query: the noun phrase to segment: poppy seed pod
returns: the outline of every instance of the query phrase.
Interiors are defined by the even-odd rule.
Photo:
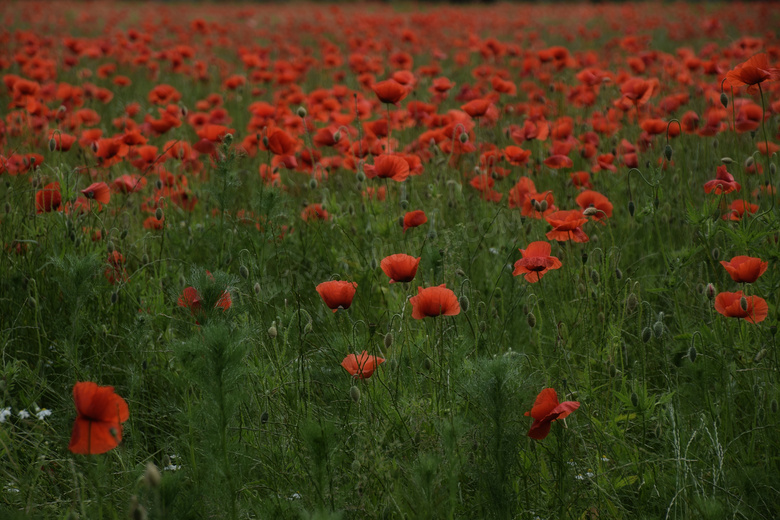
[[[355,403],[359,403],[361,395],[360,389],[359,388],[355,386],[351,386],[349,393],[351,398]]]

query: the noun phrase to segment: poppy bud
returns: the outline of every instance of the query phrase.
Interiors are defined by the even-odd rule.
[[[639,400],[638,395],[634,392],[632,392],[630,398],[632,405],[636,408],[638,408],[639,404]]]
[[[711,250],[711,255],[713,259],[713,260],[718,261],[720,257],[720,252],[718,248],[716,247]]]
[[[527,315],[527,322],[530,328],[534,328],[537,322],[537,320],[535,314],[531,312],[530,311]]]
[[[735,161],[730,157],[722,157],[720,161],[724,164],[731,164]]]
[[[645,327],[642,332],[642,336],[641,337],[643,342],[646,343],[651,339],[652,335],[652,331],[650,327]]]
[[[57,144],[57,143],[54,137],[53,137],[51,138],[50,139],[48,145],[50,152],[54,152],[56,150]]]
[[[548,208],[548,203],[546,199],[543,199],[540,203],[540,212],[545,212]]]
[[[728,97],[725,92],[721,92],[720,97],[720,101],[724,108],[727,108],[728,106]]]
[[[359,403],[361,395],[360,389],[356,386],[352,386],[350,389],[349,393],[351,398],[355,403]]]
[[[151,488],[155,488],[160,486],[162,478],[159,470],[154,463],[150,461],[147,463],[144,474],[144,481],[147,486]]]
[[[265,148],[268,148],[269,144],[269,141],[267,136],[263,136],[262,141]]]
[[[628,204],[628,210],[631,217],[635,216],[634,215],[635,209],[635,205],[633,201],[629,201]]]
[[[481,333],[484,333],[486,330],[487,326],[485,321],[483,320],[479,322],[478,327]]]
[[[768,352],[767,349],[763,348],[755,355],[754,360],[754,362],[758,363],[759,362],[766,356]]]
[[[537,199],[532,199],[532,205],[535,211],[536,210],[538,212],[542,212],[541,205],[540,201],[536,200]]]
[[[615,271],[615,276],[617,280],[621,280],[623,276],[622,270],[620,268],[616,268]]]
[[[708,283],[705,290],[707,297],[711,300],[715,297],[716,293],[716,291],[715,287],[712,283]]]
[[[249,275],[249,272],[247,267],[243,265],[241,265],[239,269],[239,274],[243,279],[247,279]]]
[[[748,304],[747,300],[743,295],[740,300],[740,306],[743,311],[747,311],[748,309]]]
[[[10,213],[12,209],[11,205],[7,202],[6,202],[4,207],[5,211],[6,214],[10,214]]]
[[[357,180],[362,183],[363,182],[365,181],[366,177],[363,171],[361,170],[359,170],[356,177],[357,177]]]
[[[118,301],[118,292],[115,291],[111,293],[110,300],[112,304],[116,304]]]
[[[384,337],[384,346],[389,349],[393,344],[394,340],[394,336],[393,336],[392,332],[388,332]]]
[[[97,153],[99,148],[98,143],[95,141],[94,140],[91,144],[91,148],[93,152],[93,153]]]
[[[584,216],[588,217],[597,215],[600,211],[596,208],[591,206],[591,207],[586,208],[583,212],[583,216]]]
[[[361,466],[359,461],[357,460],[353,460],[353,461],[351,464],[351,468],[353,472],[358,473],[360,470]]]
[[[745,168],[749,168],[753,166],[754,165],[754,161],[753,156],[749,156],[745,161],[744,164]]]
[[[309,182],[309,188],[313,190],[314,189],[316,189],[318,185],[318,181],[316,179],[312,178]]]
[[[626,313],[629,314],[633,313],[638,305],[638,301],[637,297],[634,293],[630,293],[627,298],[625,308],[626,306]]]
[[[163,189],[162,188],[163,184],[161,179],[159,179],[155,182],[155,186],[157,190]]]
[[[689,360],[690,358],[691,363],[694,363],[696,359],[697,355],[697,351],[695,347],[695,346],[692,345],[689,349],[688,354]]]
[[[428,371],[431,370],[432,366],[431,360],[427,357],[423,360],[423,368]]]
[[[124,229],[120,235],[120,240],[124,240],[127,236],[128,234],[128,230],[126,229]]]
[[[459,298],[459,303],[461,308],[463,312],[467,312],[470,306],[470,302],[467,296],[464,295]]]
[[[664,150],[664,154],[668,162],[672,159],[673,151],[672,147],[668,144],[667,143]]]
[[[260,420],[261,424],[265,424],[267,423],[269,419],[269,415],[267,411],[264,411],[261,415]]]
[[[664,329],[663,323],[660,321],[656,321],[658,322],[655,322],[652,329],[653,333],[653,334],[656,338],[660,338],[663,335]]]
[[[37,301],[31,296],[29,297],[28,298],[27,303],[29,307],[35,309],[37,306]]]
[[[598,272],[594,269],[592,270],[591,271],[590,276],[591,280],[594,285],[599,285],[600,281],[600,276]]]
[[[333,139],[334,143],[338,143],[340,141],[341,137],[341,133],[340,131],[336,131],[333,135]]]
[[[113,242],[109,240],[107,243],[107,250],[109,254],[113,253],[115,250],[115,248]]]
[[[273,339],[277,337],[278,333],[277,329],[274,323],[269,328],[267,332],[270,338]]]
[[[577,290],[580,295],[584,295],[586,291],[584,284],[580,283],[579,283],[577,287]]]
[[[302,118],[305,118],[307,115],[307,111],[303,106],[299,106],[297,110],[297,115]]]
[[[465,144],[468,140],[468,135],[466,132],[462,132],[459,136],[459,139],[462,144]]]

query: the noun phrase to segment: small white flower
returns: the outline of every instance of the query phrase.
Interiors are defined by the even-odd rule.
[[[164,467],[163,470],[166,471],[176,471],[180,469],[181,469],[181,465],[170,464],[170,465]]]
[[[298,493],[293,493],[289,498],[288,496],[288,500],[292,501],[293,500],[301,499],[301,495]]]
[[[18,416],[22,419],[26,419],[30,418],[31,415],[30,414],[27,410],[23,409],[18,412]]]
[[[585,478],[582,474],[578,474],[573,477],[577,480],[584,480]]]
[[[4,423],[8,417],[12,416],[11,407],[7,407],[1,410],[0,411],[0,423]]]
[[[608,462],[611,460],[607,457],[602,455],[601,460],[604,462]]]
[[[44,409],[39,410],[36,414],[36,416],[39,420],[43,420],[47,417],[51,415],[53,413],[49,410],[44,408]]]

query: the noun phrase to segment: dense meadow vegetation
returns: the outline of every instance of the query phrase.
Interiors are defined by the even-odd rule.
[[[777,342],[780,233],[777,163],[780,146],[780,6],[776,4],[500,4],[488,6],[50,3],[3,1],[0,11],[0,518],[264,519],[268,518],[769,519],[780,517],[780,427]]]

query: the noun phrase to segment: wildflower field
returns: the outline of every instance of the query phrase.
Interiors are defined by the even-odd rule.
[[[608,519],[772,519],[780,517],[780,359],[777,352],[780,276],[780,206],[777,169],[780,134],[780,4],[774,3],[499,4],[454,7],[443,4],[287,4],[26,2],[0,4],[0,518],[77,519]]]

